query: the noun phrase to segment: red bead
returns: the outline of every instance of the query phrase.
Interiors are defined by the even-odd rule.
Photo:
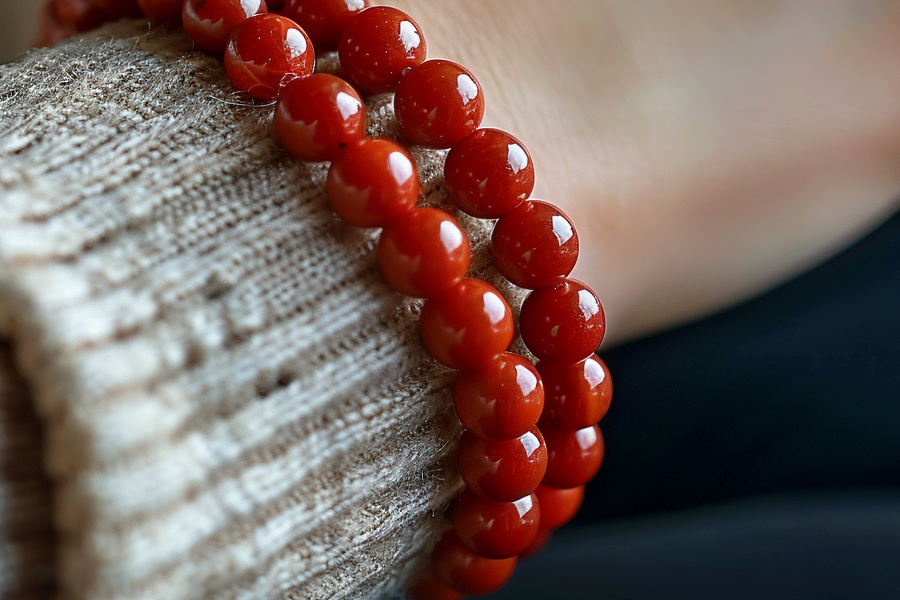
[[[224,52],[234,28],[251,16],[267,12],[267,7],[264,0],[186,0],[183,7],[182,16],[183,27],[198,49],[215,54],[220,54]]]
[[[501,440],[518,438],[533,428],[541,416],[544,404],[544,391],[540,376],[534,366],[526,359],[513,353],[501,353],[485,363],[482,371],[459,374],[454,389],[454,404],[459,418],[464,427],[479,438]]]
[[[569,275],[574,268],[579,254],[579,240],[574,226],[569,218],[560,210],[551,204],[540,201],[530,201],[521,204],[515,209],[497,221],[492,234],[492,256],[495,267],[513,284],[526,289],[537,289],[546,287]]]
[[[472,133],[482,123],[485,107],[483,91],[474,76],[462,66],[447,60],[431,60],[423,63],[406,74],[398,85],[394,99],[394,109],[402,134],[413,143],[434,148],[450,148]]]
[[[315,66],[315,52],[311,43],[301,28],[285,17],[270,13],[250,17],[234,28],[226,49],[224,59],[226,71],[236,89],[248,92],[251,96],[264,100],[271,100],[276,98],[282,85],[290,80],[311,74]]]
[[[138,17],[142,14],[139,6],[137,0],[93,0],[95,5],[109,15],[115,18],[132,17]]]
[[[511,502],[529,494],[534,491],[541,482],[547,468],[548,454],[541,432],[536,428],[514,440],[493,441],[480,439],[469,432],[464,433],[459,443],[458,454],[458,467],[461,476],[470,490],[485,498],[501,502]]]
[[[584,485],[593,478],[599,469],[603,460],[605,447],[602,435],[598,427],[594,425],[580,430],[548,430],[544,432],[549,456],[547,469],[542,484],[546,486],[558,488],[572,488]]]
[[[449,586],[440,580],[434,572],[432,568],[427,568],[414,577],[410,586],[407,591],[407,597],[411,600],[460,600],[465,597],[462,593]]]
[[[494,129],[480,129],[454,145],[447,156],[444,171],[449,197],[460,210],[475,217],[489,219],[499,218],[508,213],[530,197],[535,184],[535,173],[530,154],[521,142],[507,133]]]
[[[541,528],[557,528],[569,522],[577,513],[583,501],[585,491],[583,486],[565,489],[554,488],[542,485],[536,489],[535,493],[540,506]]]
[[[443,582],[467,595],[485,594],[498,590],[510,579],[517,563],[517,558],[495,559],[480,557],[463,544],[453,532],[446,532],[435,548],[433,558],[433,568],[435,573]]]
[[[359,12],[345,28],[339,44],[339,57],[342,70],[358,88],[369,94],[389,92],[396,88],[406,70],[423,62],[426,56],[426,44],[424,36],[415,21],[402,11],[391,7],[376,6]]]
[[[545,547],[552,535],[554,529],[545,527],[540,527],[532,543],[520,554],[519,558],[522,559],[528,558],[540,552]]]
[[[108,14],[96,7],[92,0],[53,0],[49,5],[48,13],[53,13],[52,18],[57,20],[59,24],[79,32],[91,31],[104,23],[109,19]]]
[[[383,277],[392,288],[408,296],[426,298],[435,296],[450,289],[464,278],[470,263],[471,252],[468,239],[456,219],[444,211],[433,208],[419,208],[398,218],[385,226],[380,238],[377,253],[377,260]]]
[[[514,326],[512,313],[504,298],[493,286],[477,279],[464,279],[454,287],[439,296],[428,299],[423,307],[420,319],[420,327],[423,344],[432,357],[448,367],[464,371],[478,371],[491,359],[508,348],[513,338]]]
[[[161,23],[178,22],[181,18],[182,11],[184,0],[137,0],[141,9],[146,16],[155,22]]]
[[[612,379],[606,366],[597,356],[593,355],[577,363],[540,362],[537,366],[545,385],[545,406],[541,421],[555,428],[578,429],[596,424],[604,417],[609,408],[612,396]]]
[[[605,316],[600,301],[590,288],[578,280],[566,279],[552,286],[534,291],[523,302],[519,319],[520,335],[527,346],[540,360],[564,362],[578,362],[591,355],[601,343],[605,332]]]
[[[513,502],[498,502],[480,497],[470,491],[466,491],[456,501],[450,513],[451,523],[460,540],[468,547],[481,557],[497,559],[516,556],[526,549],[534,539],[538,531],[540,522],[540,511],[537,500],[534,494],[527,495]]]
[[[343,80],[333,75],[321,73],[289,81],[281,90],[274,116],[274,129],[282,144],[293,156],[308,162],[334,161],[349,147],[358,144],[365,136],[366,113],[361,99],[355,89]]]
[[[295,21],[308,34],[318,52],[336,50],[341,37],[345,29],[356,16],[358,12],[369,6],[369,0],[287,0],[281,10],[281,14]]]
[[[349,224],[358,227],[380,227],[413,209],[418,199],[420,187],[417,171],[413,160],[404,148],[390,141],[381,139],[367,139],[347,149],[342,156],[331,164],[326,183],[326,190],[331,207],[339,217]]]

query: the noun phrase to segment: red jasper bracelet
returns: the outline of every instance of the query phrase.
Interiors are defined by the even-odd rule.
[[[407,14],[390,7],[369,7],[366,0],[163,0],[51,0],[45,14],[41,43],[49,44],[117,17],[145,15],[155,22],[180,21],[199,50],[224,55],[225,68],[235,87],[262,101],[275,101],[274,128],[285,149],[299,160],[330,163],[325,192],[335,213],[351,226],[381,228],[376,260],[387,283],[401,294],[424,299],[420,320],[422,344],[434,359],[459,372],[452,400],[465,431],[458,445],[458,469],[467,489],[455,500],[448,516],[452,527],[435,547],[431,565],[417,576],[408,592],[415,599],[441,600],[494,591],[510,578],[519,556],[531,554],[543,544],[551,530],[571,520],[582,502],[585,484],[595,475],[604,457],[604,442],[597,424],[609,408],[612,386],[608,369],[594,354],[606,330],[601,301],[586,284],[569,278],[579,254],[578,234],[569,218],[551,203],[530,199],[536,177],[530,154],[519,140],[500,130],[479,129],[485,110],[482,88],[468,69],[447,60],[426,60],[426,41],[420,28]],[[494,267],[513,284],[531,291],[521,307],[518,333],[539,364],[508,351],[516,330],[512,310],[498,290],[484,281],[466,277],[471,257],[468,238],[454,215],[436,208],[416,207],[421,188],[415,164],[408,152],[394,141],[365,138],[365,106],[359,91],[366,94],[394,92],[394,110],[402,136],[412,144],[449,150],[444,167],[447,196],[460,211],[480,219],[495,219],[491,251]],[[315,50],[338,52],[342,75],[314,74]]]

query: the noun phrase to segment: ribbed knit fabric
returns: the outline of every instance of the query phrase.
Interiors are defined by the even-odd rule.
[[[393,293],[379,278],[373,254],[378,232],[345,227],[329,210],[322,189],[328,165],[306,166],[285,155],[271,131],[271,107],[254,106],[232,92],[220,61],[194,52],[180,32],[147,32],[146,25],[121,23],[50,50],[35,51],[0,69],[0,322],[4,322],[19,375],[1,374],[0,387],[20,377],[27,383],[45,432],[43,460],[52,483],[57,542],[50,536],[46,517],[33,531],[42,551],[13,550],[29,568],[46,565],[58,549],[57,582],[64,598],[155,599],[377,598],[395,595],[434,542],[443,523],[441,512],[460,485],[451,457],[459,431],[449,399],[454,374],[428,358],[419,344],[416,320],[420,304]],[[423,204],[442,205],[441,152],[414,151],[424,182]],[[486,262],[487,224],[464,219],[473,241],[473,274],[498,282]],[[389,96],[369,99],[370,132],[391,136],[395,130]],[[22,571],[4,557],[0,584],[10,591]],[[16,475],[3,471],[3,494],[18,498]],[[519,292],[497,283],[515,307]],[[4,420],[14,402],[3,386]],[[0,438],[5,451],[13,438],[5,424]],[[7,523],[12,504],[3,502],[0,523]],[[20,419],[37,436],[32,416]]]

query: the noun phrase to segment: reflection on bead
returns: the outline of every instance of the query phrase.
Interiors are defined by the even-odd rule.
[[[550,287],[537,290],[531,293],[523,303],[519,320],[520,334],[527,347],[541,360],[564,362],[578,362],[591,355],[601,343],[605,332],[605,317],[601,303],[592,290],[583,283],[573,279],[567,279]]]
[[[481,371],[470,373],[462,373],[458,376],[454,390],[454,403],[458,417],[465,428],[478,437],[485,439],[501,440],[518,438],[533,428],[541,416],[544,403],[544,392],[541,379],[531,362],[520,356],[510,353],[501,353],[484,364]]]
[[[358,227],[380,227],[415,207],[420,189],[417,171],[411,156],[399,145],[384,139],[367,139],[347,149],[342,156],[331,164],[326,183],[326,190],[331,207],[339,217],[351,225]]]
[[[376,6],[361,11],[346,27],[339,43],[339,57],[342,70],[359,89],[368,94],[390,92],[396,88],[406,70],[421,63],[426,58],[426,42],[421,30],[414,20],[400,10],[384,6]]]
[[[287,0],[279,13],[297,23],[307,34],[318,52],[337,50],[340,38],[348,24],[356,17],[358,12],[370,5],[368,0]]]
[[[443,582],[467,595],[486,594],[495,591],[504,585],[512,575],[517,562],[517,558],[490,559],[479,556],[466,547],[453,532],[446,532],[435,548],[433,558],[433,568],[435,573]]]
[[[527,495],[513,502],[498,502],[486,499],[467,490],[457,499],[450,513],[450,517],[454,530],[465,545],[482,557],[497,559],[517,556],[529,546],[538,532],[540,521],[540,510],[534,494]]]
[[[591,480],[600,468],[604,455],[604,440],[597,425],[578,430],[548,430],[544,432],[549,456],[547,470],[543,480],[543,485],[558,488],[572,488],[584,485]]]
[[[418,208],[386,225],[381,235],[377,251],[377,260],[383,277],[392,288],[408,296],[423,298],[435,296],[446,291],[461,281],[468,270],[471,255],[468,239],[456,219],[447,212],[433,208]]]
[[[251,16],[267,12],[267,7],[264,0],[186,0],[182,12],[182,22],[185,31],[198,49],[214,54],[222,54],[225,50],[232,32],[235,27]]]
[[[530,197],[535,184],[535,171],[530,155],[524,145],[508,133],[494,129],[479,129],[453,146],[446,158],[444,170],[448,194],[453,203],[462,211],[477,218],[494,219],[504,216]]]
[[[178,22],[181,18],[184,0],[137,0],[143,13],[154,22],[163,23]]]
[[[458,451],[458,464],[460,475],[470,490],[485,498],[501,502],[511,502],[529,494],[534,491],[541,482],[547,468],[548,453],[541,433],[536,428],[517,439],[498,441],[483,440],[466,431],[460,441]]]
[[[462,593],[449,586],[439,579],[432,568],[428,567],[416,575],[412,580],[412,582],[407,591],[407,597],[411,600],[460,600],[465,597]]]
[[[271,100],[276,98],[282,85],[293,79],[309,75],[315,67],[315,52],[311,43],[301,28],[285,17],[276,14],[266,13],[248,18],[234,29],[227,46],[224,59],[226,71],[236,89],[248,92],[251,96],[263,100]]]
[[[494,264],[500,273],[515,285],[528,289],[543,288],[570,274],[574,268],[579,254],[579,242],[577,233],[570,219],[560,210],[551,204],[537,200],[522,203],[514,210],[497,221],[492,234],[492,256]]]
[[[429,60],[410,70],[398,84],[394,100],[394,109],[402,135],[415,144],[435,148],[450,148],[470,134],[480,125],[484,115],[485,104],[483,91],[471,72],[460,65],[446,60]]]
[[[536,489],[535,494],[539,502],[541,519],[541,528],[557,528],[569,522],[577,513],[583,501],[585,491],[583,486],[565,489],[555,488],[542,485]]]
[[[479,371],[487,361],[508,348],[513,338],[514,328],[512,312],[502,295],[491,285],[478,279],[465,279],[445,293],[427,300],[422,309],[420,320],[420,328],[423,344],[430,355],[446,366],[463,371]]]
[[[540,421],[551,427],[569,429],[579,429],[596,424],[604,417],[609,408],[612,396],[612,380],[606,365],[594,354],[579,363],[563,363],[542,361],[537,366],[545,384],[545,408]]]
[[[366,113],[361,99],[354,88],[343,80],[330,74],[319,73],[290,81],[281,90],[274,116],[274,128],[282,144],[293,156],[308,162],[333,161],[340,157],[347,148],[360,142],[365,136]]]

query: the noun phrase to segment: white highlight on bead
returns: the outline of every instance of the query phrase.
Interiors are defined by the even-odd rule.
[[[516,174],[528,167],[529,162],[527,152],[518,144],[508,144],[508,163],[514,174]]]

